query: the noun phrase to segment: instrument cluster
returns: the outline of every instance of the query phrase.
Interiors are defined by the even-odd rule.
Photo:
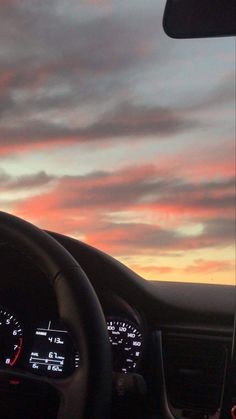
[[[73,373],[74,369],[79,367],[80,363],[80,358],[79,349],[75,348],[71,337],[65,327],[56,320],[48,320],[36,325],[23,325],[16,314],[4,307],[0,307],[0,367],[12,368],[16,367],[25,369],[34,373],[51,377],[65,377]],[[106,319],[113,360],[113,372],[128,373],[137,371],[143,355],[144,343],[144,334],[141,325],[133,319],[131,320],[120,315],[115,316],[108,316]]]

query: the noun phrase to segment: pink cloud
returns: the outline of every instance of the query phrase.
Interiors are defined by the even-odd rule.
[[[130,167],[111,172],[96,172],[83,176],[66,176],[54,179],[50,190],[14,203],[13,211],[22,217],[30,220],[44,228],[58,231],[63,233],[81,236],[89,243],[106,251],[116,254],[124,254],[133,251],[146,254],[154,249],[175,250],[187,250],[218,246],[232,243],[233,238],[234,200],[234,180],[230,178],[212,181],[206,181],[199,184],[188,182],[184,179],[160,176],[157,168],[153,164],[139,167]],[[148,224],[140,222],[121,222],[109,216],[120,212],[139,214],[142,220],[143,214],[152,217],[152,223]],[[190,223],[201,223],[203,230],[199,235],[181,234],[177,228],[186,223],[186,219]],[[168,217],[175,217],[174,223],[169,222]],[[45,176],[41,178],[45,181]]]

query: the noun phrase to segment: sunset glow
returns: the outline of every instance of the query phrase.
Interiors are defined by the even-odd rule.
[[[0,208],[30,221],[41,227],[77,238],[110,254],[147,279],[227,284],[235,284],[235,73],[234,40],[229,38],[178,41],[167,38],[161,27],[164,2],[155,0],[109,1],[50,0],[46,2],[26,0],[0,1]]]

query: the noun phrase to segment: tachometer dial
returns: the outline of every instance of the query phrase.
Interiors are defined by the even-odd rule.
[[[137,365],[141,358],[143,342],[142,334],[138,326],[134,323],[128,320],[117,319],[115,318],[107,319],[107,327],[109,335],[109,339],[112,347],[113,363],[113,370],[117,372],[132,372],[136,370]]]
[[[0,307],[0,366],[13,366],[17,361],[20,355],[22,348],[22,329],[20,324],[16,318],[10,313],[4,309]]]

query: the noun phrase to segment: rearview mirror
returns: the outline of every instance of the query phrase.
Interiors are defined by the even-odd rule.
[[[230,36],[236,35],[236,0],[167,0],[163,21],[163,27],[167,35],[173,38],[200,38],[207,37]]]

